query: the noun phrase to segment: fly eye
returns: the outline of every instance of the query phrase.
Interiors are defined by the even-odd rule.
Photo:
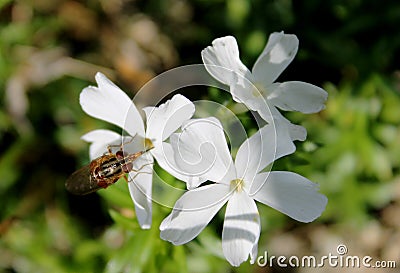
[[[124,152],[121,150],[116,152],[116,157],[119,159],[123,159],[125,156]]]

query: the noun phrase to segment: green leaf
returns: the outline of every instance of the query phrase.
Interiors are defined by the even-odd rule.
[[[130,230],[136,230],[140,228],[136,218],[133,218],[127,217],[116,211],[112,209],[110,209],[109,212],[111,217],[115,222],[115,223],[119,225],[125,229]]]

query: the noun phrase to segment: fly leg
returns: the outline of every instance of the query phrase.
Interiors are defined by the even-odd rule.
[[[109,144],[107,147],[108,152],[111,153],[112,153],[112,148],[119,148],[119,151],[123,152],[123,146],[132,142],[136,136],[136,134],[133,136],[129,136],[130,138],[129,140],[125,142],[121,142],[121,144]]]
[[[151,174],[151,172],[141,172],[141,170],[145,167],[149,165],[153,165],[155,163],[148,163],[143,165],[140,167],[141,168],[135,169],[130,170],[136,172],[134,176],[129,178],[131,179],[129,180],[133,180],[140,174]]]

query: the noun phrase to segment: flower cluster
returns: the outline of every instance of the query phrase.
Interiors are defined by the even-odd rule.
[[[271,34],[267,44],[251,71],[240,61],[238,45],[234,37],[229,36],[216,39],[212,44],[201,52],[205,68],[212,77],[228,87],[234,101],[244,104],[248,109],[257,112],[266,124],[242,143],[233,159],[220,121],[214,117],[194,119],[195,105],[179,93],[160,106],[143,108],[146,119],[145,123],[136,106],[124,92],[99,72],[96,76],[98,87],[87,87],[81,93],[80,102],[84,111],[91,116],[112,123],[124,130],[124,152],[133,153],[140,151],[145,143],[150,143],[154,148],[133,162],[133,167],[129,174],[129,189],[140,226],[145,229],[151,227],[153,165],[155,160],[159,166],[178,179],[187,183],[188,190],[177,200],[171,212],[160,224],[161,238],[177,245],[184,244],[192,240],[202,231],[221,208],[226,204],[226,209],[222,235],[222,247],[224,255],[231,265],[238,266],[249,258],[253,264],[257,255],[261,226],[256,201],[267,205],[300,222],[310,222],[320,216],[326,206],[327,198],[318,191],[318,185],[295,173],[284,171],[271,171],[270,168],[275,160],[295,152],[294,140],[306,140],[306,130],[301,126],[293,124],[281,114],[279,110],[315,113],[323,109],[328,94],[322,89],[307,83],[296,81],[280,83],[274,82],[293,59],[298,49],[298,41],[295,35],[280,33]],[[94,130],[81,137],[91,143],[89,156],[93,159],[103,154],[107,147],[121,141],[121,135],[109,130]],[[134,141],[125,141],[129,136]]]

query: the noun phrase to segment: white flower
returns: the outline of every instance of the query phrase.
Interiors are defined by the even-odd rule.
[[[291,135],[292,140],[304,140],[306,137],[306,131],[303,127],[292,124],[285,118],[280,113],[275,107],[279,108],[286,111],[299,111],[303,113],[314,113],[324,109],[324,103],[327,98],[327,93],[323,89],[308,83],[297,81],[292,81],[281,83],[273,83],[293,59],[297,52],[298,48],[298,38],[294,35],[289,35],[281,32],[271,34],[266,46],[254,65],[251,72],[242,62],[239,57],[239,49],[235,38],[231,36],[222,37],[214,40],[212,44],[202,51],[202,58],[208,72],[217,80],[225,84],[230,86],[230,91],[235,101],[245,104],[250,110],[257,111],[262,118],[269,123],[273,122],[273,118],[277,122],[283,122],[287,127]]]
[[[160,226],[161,238],[171,242],[176,245],[184,244],[192,240],[201,232],[226,202],[227,204],[222,234],[222,246],[225,257],[233,266],[238,266],[250,257],[253,264],[257,255],[258,243],[260,232],[260,218],[255,200],[272,207],[296,220],[303,222],[310,222],[320,216],[326,205],[328,199],[318,192],[318,186],[304,177],[291,172],[277,171],[263,171],[265,167],[271,164],[276,159],[294,152],[295,148],[286,129],[278,124],[276,128],[272,124],[268,124],[248,139],[240,146],[234,164],[229,152],[221,124],[214,118],[189,120],[182,128],[182,133],[171,136],[171,143],[182,158],[177,160],[177,164],[189,173],[204,170],[203,176],[216,183],[203,186],[185,192],[177,201],[170,215],[165,218]]]
[[[150,228],[151,224],[152,206],[151,200],[152,194],[152,183],[153,157],[156,159],[160,166],[178,178],[185,179],[170,168],[167,162],[174,158],[168,159],[164,157],[170,154],[162,152],[172,150],[169,143],[164,142],[171,134],[181,126],[183,122],[191,118],[195,110],[194,104],[182,95],[176,95],[170,100],[158,107],[146,107],[144,110],[146,114],[147,122],[146,121],[147,128],[146,132],[143,120],[132,100],[119,88],[115,85],[101,73],[97,73],[96,76],[98,87],[89,86],[82,91],[80,95],[80,103],[84,111],[89,115],[116,125],[123,129],[130,137],[126,137],[122,138],[122,142],[124,145],[124,152],[129,153],[137,152],[144,149],[144,143],[151,141],[154,148],[149,152],[153,156],[147,155],[143,155],[134,162],[134,169],[141,169],[138,175],[135,171],[129,173],[130,180],[128,184],[130,193],[135,206],[136,213],[140,226],[145,229]],[[90,158],[93,159],[103,154],[107,151],[107,146],[111,144],[121,143],[121,137],[121,135],[109,130],[94,130],[82,136],[82,139],[92,143],[90,147]]]

